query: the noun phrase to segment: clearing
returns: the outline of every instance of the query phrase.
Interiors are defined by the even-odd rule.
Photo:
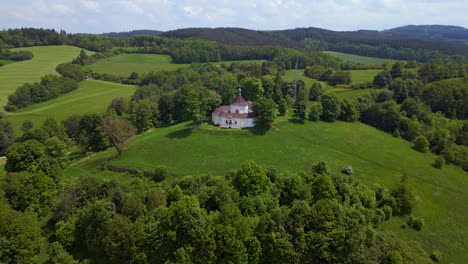
[[[323,53],[330,55],[336,58],[351,62],[364,64],[373,65],[381,65],[385,63],[393,64],[393,63],[397,61],[398,60],[386,59],[379,58],[373,57],[369,57],[351,54],[338,52],[330,51],[323,51]]]
[[[112,99],[119,97],[125,97],[130,98],[136,90],[135,86],[114,83],[94,80],[80,81],[78,89],[49,101],[29,106],[18,110],[14,112],[6,112],[4,119],[9,121],[13,124],[16,134],[20,134],[20,127],[25,120],[30,120],[34,122],[35,126],[40,126],[47,117],[53,117],[60,121],[65,119],[71,115],[76,114],[81,114],[95,112],[102,112],[106,110]]]
[[[25,61],[21,61],[5,65],[0,68],[0,107],[6,106],[7,100],[7,96],[15,91],[17,87],[29,82],[29,83],[39,81],[41,77],[47,74],[58,74],[55,70],[56,66],[59,64],[72,61],[72,59],[78,56],[81,49],[76,47],[62,45],[64,46],[41,46],[18,48],[10,49],[13,50],[22,50],[31,51],[34,55],[33,59]],[[87,53],[92,54],[92,51]]]

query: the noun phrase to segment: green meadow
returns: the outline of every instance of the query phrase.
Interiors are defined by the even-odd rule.
[[[399,237],[419,241],[429,253],[435,249],[443,251],[445,263],[465,263],[468,258],[468,245],[465,239],[468,235],[468,227],[465,222],[468,217],[468,193],[468,175],[459,168],[451,165],[436,170],[431,165],[436,156],[429,153],[423,154],[412,149],[410,143],[358,122],[354,123],[336,122],[332,123],[320,122],[307,122],[303,124],[295,124],[283,118],[278,118],[274,129],[263,135],[257,135],[246,130],[222,130],[206,125],[192,133],[191,123],[183,123],[163,128],[135,137],[130,143],[123,156],[117,157],[115,149],[111,149],[94,155],[67,168],[66,174],[70,176],[84,176],[103,173],[97,168],[106,161],[111,164],[146,170],[151,170],[160,165],[168,166],[173,174],[172,178],[188,175],[224,175],[227,171],[237,168],[245,160],[252,159],[262,165],[273,166],[283,172],[290,171],[309,170],[311,165],[321,160],[326,161],[333,171],[337,173],[345,166],[352,165],[355,171],[354,177],[374,188],[378,184],[390,187],[399,181],[402,175],[408,176],[410,184],[414,189],[418,202],[414,215],[425,218],[424,228],[420,232],[399,227],[406,219],[395,217],[383,229],[397,233]]]
[[[79,82],[79,88],[71,92],[49,101],[29,106],[18,110],[14,112],[6,112],[4,118],[12,123],[16,133],[19,134],[21,125],[26,120],[32,120],[37,127],[48,117],[53,117],[60,121],[65,119],[71,115],[76,114],[81,114],[95,112],[102,112],[106,110],[112,99],[119,97],[125,97],[130,98],[136,90],[136,86],[117,84],[115,83],[93,80]]]
[[[348,72],[350,72],[352,80],[352,84],[359,84],[368,82],[372,82],[374,78],[378,73],[382,71],[383,70],[351,70]]]
[[[137,72],[139,74],[162,70],[174,70],[178,68],[191,66],[188,64],[173,64],[170,56],[166,55],[152,54],[136,54],[121,54],[107,58],[102,59],[95,63],[87,66],[84,68],[99,73],[107,73],[127,77],[133,72]]]
[[[323,53],[330,55],[336,58],[351,62],[364,64],[373,65],[381,65],[384,63],[388,63],[392,64],[392,63],[396,62],[396,60],[371,57],[361,56],[357,55],[338,52],[330,51],[323,51]]]
[[[16,61],[1,59],[0,60],[0,67],[4,65],[15,63]]]
[[[34,56],[31,60],[17,62],[5,65],[0,68],[0,108],[7,104],[7,96],[15,91],[16,88],[27,82],[34,82],[39,81],[41,76],[48,74],[58,74],[55,70],[56,66],[59,64],[72,61],[72,59],[78,56],[81,49],[76,47],[68,46],[38,46],[34,47],[16,48],[11,50],[24,50],[31,51]]]
[[[124,77],[128,77],[131,73],[136,72],[139,74],[147,73],[152,71],[169,70],[174,70],[176,69],[190,66],[190,64],[177,64],[173,63],[171,58],[169,55],[151,54],[145,54],[134,53],[130,54],[121,54],[100,60],[93,64],[87,66],[84,68],[99,73],[107,73],[117,75]],[[246,60],[244,61],[223,61],[214,63],[215,65],[228,64],[235,62],[246,63],[260,63],[264,60]]]

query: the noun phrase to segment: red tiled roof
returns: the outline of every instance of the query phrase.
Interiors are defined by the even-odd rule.
[[[234,102],[233,101],[232,105],[248,105],[248,102],[241,96],[243,95],[238,95]]]

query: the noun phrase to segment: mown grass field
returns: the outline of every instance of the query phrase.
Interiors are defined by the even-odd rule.
[[[391,64],[395,62],[396,62],[396,60],[371,57],[361,56],[357,55],[338,52],[330,51],[323,51],[323,52],[336,58],[351,62],[364,64],[373,65],[381,65],[386,62],[390,63]]]
[[[86,69],[88,69],[98,73],[108,73],[126,77],[130,76],[131,73],[136,72],[139,74],[147,73],[152,71],[167,70],[174,70],[176,69],[190,66],[190,64],[177,64],[173,63],[171,57],[167,55],[153,54],[141,54],[135,53],[133,54],[121,54],[100,60],[93,64],[86,66]],[[261,60],[247,60],[243,61],[227,61],[217,62],[213,64],[220,65],[223,63],[229,64],[233,62],[254,63],[259,63],[264,62]]]
[[[383,70],[351,70],[348,72],[350,72],[352,80],[352,84],[359,84],[368,82],[372,82],[374,78],[378,73],[382,71]]]
[[[34,82],[39,81],[41,76],[48,74],[58,74],[55,70],[56,66],[59,64],[72,61],[72,59],[78,56],[81,49],[76,47],[68,46],[37,46],[35,47],[16,48],[11,50],[25,50],[33,52],[34,56],[31,60],[16,62],[0,67],[0,107],[6,105],[8,95],[14,92],[16,88],[27,82]]]
[[[136,86],[125,85],[108,82],[93,80],[80,82],[78,89],[52,100],[27,107],[14,112],[6,112],[4,119],[10,121],[15,129],[16,134],[20,134],[20,127],[25,120],[32,120],[36,126],[40,126],[47,117],[53,117],[60,121],[65,119],[69,116],[75,114],[81,114],[95,112],[102,112],[106,110],[112,99],[119,97],[125,97],[130,98],[136,90]]]
[[[344,166],[352,165],[355,171],[354,176],[366,184],[375,187],[377,183],[389,187],[397,183],[402,175],[407,175],[419,202],[413,214],[424,217],[425,223],[421,232],[410,229],[403,229],[399,226],[406,220],[396,217],[383,228],[389,230],[404,238],[419,241],[429,253],[436,248],[444,253],[443,263],[466,263],[468,259],[468,246],[466,238],[468,234],[468,202],[468,175],[459,168],[449,165],[439,170],[431,166],[435,156],[429,153],[423,154],[412,149],[410,143],[363,124],[339,122],[331,123],[306,121],[304,125],[292,123],[284,118],[278,118],[275,124],[277,128],[263,135],[255,135],[246,131],[214,130],[207,126],[192,133],[190,123],[184,123],[158,129],[133,139],[123,156],[117,157],[114,149],[99,153],[67,168],[66,174],[70,176],[83,176],[100,174],[99,165],[106,161],[112,164],[147,170],[151,170],[160,165],[168,166],[175,177],[204,174],[213,175],[223,175],[231,169],[237,168],[245,160],[252,159],[263,165],[273,166],[283,172],[288,171],[309,170],[311,165],[321,160],[326,161],[334,172],[338,173]]]

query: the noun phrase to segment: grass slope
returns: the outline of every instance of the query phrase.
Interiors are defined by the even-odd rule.
[[[330,51],[323,51],[323,53],[330,55],[336,58],[351,62],[364,64],[373,65],[381,65],[386,62],[391,63],[397,62],[396,61],[396,60],[371,57],[361,56],[357,55],[338,52]]]
[[[184,67],[189,67],[191,64],[178,64],[172,63],[171,57],[167,55],[153,54],[142,54],[135,53],[131,54],[121,54],[100,60],[94,64],[86,66],[86,68],[98,73],[108,73],[126,77],[130,76],[131,72],[136,72],[139,74],[147,73],[152,71],[167,70],[173,70]],[[260,63],[264,60],[247,60],[243,61],[225,61],[213,63],[217,65],[224,63],[228,64],[233,62],[250,63]]]
[[[125,85],[108,82],[93,80],[80,82],[78,89],[52,100],[42,103],[30,106],[11,113],[6,111],[4,119],[11,121],[18,135],[21,124],[26,120],[32,120],[37,127],[48,117],[53,117],[60,121],[65,119],[72,114],[81,114],[93,112],[101,112],[106,110],[112,99],[119,97],[125,97],[130,98],[136,90],[136,86]]]
[[[58,64],[69,62],[74,58],[78,56],[81,49],[76,47],[68,46],[39,46],[35,47],[16,48],[11,50],[25,50],[33,52],[34,56],[31,60],[16,62],[0,67],[0,107],[6,105],[8,95],[14,92],[16,88],[27,82],[34,82],[39,81],[41,76],[48,74],[59,74],[54,70]]]
[[[130,76],[131,72],[136,72],[140,74],[161,70],[172,70],[183,67],[188,67],[190,64],[173,64],[170,56],[166,55],[150,54],[120,54],[118,55],[103,59],[91,65],[86,66],[86,68],[99,73],[108,73],[126,77]]]
[[[409,229],[400,229],[404,219],[395,218],[385,226],[385,230],[390,230],[405,238],[420,241],[428,252],[437,249],[442,251],[445,257],[443,262],[464,263],[468,262],[468,245],[465,239],[468,235],[467,221],[468,217],[468,176],[460,168],[449,165],[439,170],[430,166],[436,156],[429,153],[423,154],[413,150],[410,143],[393,137],[364,124],[339,122],[332,123],[318,122],[307,122],[303,125],[291,123],[283,118],[278,118],[275,129],[262,136],[258,136],[244,130],[240,131],[218,130],[206,127],[191,134],[190,124],[184,123],[165,128],[161,128],[135,138],[122,157],[117,157],[114,149],[100,153],[66,170],[67,175],[82,176],[100,173],[97,169],[104,161],[117,165],[152,170],[158,165],[167,165],[176,176],[205,174],[216,175],[224,175],[228,170],[236,168],[245,160],[252,159],[263,165],[273,166],[283,171],[309,170],[312,164],[324,159],[334,171],[339,172],[345,165],[352,165],[355,171],[354,177],[371,186],[377,183],[390,187],[397,182],[402,175],[408,175],[410,184],[414,187],[419,202],[414,214],[425,218],[425,227],[419,232]]]
[[[380,72],[383,70],[351,70],[348,72],[350,72],[352,80],[352,84],[359,84],[369,82],[373,82],[374,77]]]

